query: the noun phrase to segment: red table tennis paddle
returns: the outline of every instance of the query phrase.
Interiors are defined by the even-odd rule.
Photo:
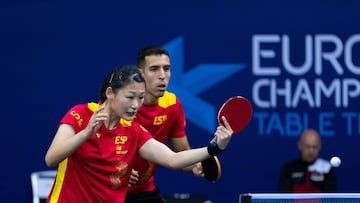
[[[219,124],[223,124],[221,117],[224,116],[230,125],[234,133],[238,133],[242,131],[248,124],[250,121],[252,117],[252,106],[249,100],[244,97],[240,96],[235,96],[230,98],[223,104],[218,112],[218,116],[217,117]]]
[[[246,127],[250,121],[252,117],[252,106],[249,100],[244,97],[240,96],[235,96],[228,99],[221,107],[218,112],[217,119],[219,124],[223,125],[223,121],[222,121],[221,117],[224,116],[230,125],[234,133],[238,133],[242,131]],[[215,156],[210,158],[203,161],[202,162],[203,171],[207,180],[214,182],[221,176],[221,166],[218,158]],[[216,142],[216,137],[211,141],[212,142]]]

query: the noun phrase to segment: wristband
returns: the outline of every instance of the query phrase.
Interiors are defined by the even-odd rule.
[[[220,149],[217,144],[217,143],[212,142],[212,143],[209,144],[207,148],[208,154],[211,156],[216,156],[223,152],[225,150]]]

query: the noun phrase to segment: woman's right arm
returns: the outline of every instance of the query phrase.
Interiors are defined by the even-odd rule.
[[[80,146],[90,137],[94,134],[96,130],[98,130],[105,120],[109,118],[107,113],[101,113],[104,108],[102,105],[92,115],[86,128],[75,134],[74,128],[68,124],[61,124],[58,129],[50,146],[46,154],[45,159],[46,164],[50,167],[54,166],[58,164],[66,158],[76,151],[76,149]]]
[[[90,135],[91,131],[87,130],[87,128],[81,131],[75,136],[74,137],[75,133],[74,130],[72,126],[67,124],[61,124],[57,131],[55,136],[46,154],[45,159],[46,164],[50,167],[55,166],[67,157],[71,155],[74,151],[86,141]]]

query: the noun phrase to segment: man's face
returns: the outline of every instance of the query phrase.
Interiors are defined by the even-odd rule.
[[[301,140],[299,144],[299,149],[301,152],[302,159],[307,162],[312,162],[316,160],[318,156],[321,146],[321,142],[318,136],[311,134],[304,136]]]
[[[164,95],[164,93],[167,89],[170,78],[170,60],[168,56],[164,54],[160,55],[156,55],[146,56],[145,59],[145,65],[143,69],[142,70],[143,76],[146,82],[146,92],[156,98],[158,98]]]

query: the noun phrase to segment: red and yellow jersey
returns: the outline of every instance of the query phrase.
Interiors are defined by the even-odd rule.
[[[128,181],[131,171],[129,168],[130,163],[137,152],[142,145],[151,138],[150,134],[138,124],[120,119],[119,124],[115,129],[109,130],[103,125],[84,143],[71,155],[61,162],[58,167],[58,172],[54,184],[47,201],[49,203],[87,202],[105,203],[112,202],[124,202]],[[84,129],[87,125],[93,113],[100,106],[94,103],[76,105],[71,108],[61,120],[61,124],[67,124],[71,125],[76,133]]]
[[[149,105],[143,104],[137,113],[134,121],[140,124],[146,128],[155,139],[165,144],[169,137],[178,138],[186,136],[185,129],[186,125],[185,114],[179,99],[177,98],[175,94],[169,92],[165,92],[165,94],[159,99],[157,104],[153,105]],[[136,155],[136,159],[132,163],[132,168],[138,171],[140,175],[138,183],[129,187],[129,193],[138,193],[146,191],[151,191],[155,189],[154,179],[153,175],[154,175],[156,169],[156,165]]]

